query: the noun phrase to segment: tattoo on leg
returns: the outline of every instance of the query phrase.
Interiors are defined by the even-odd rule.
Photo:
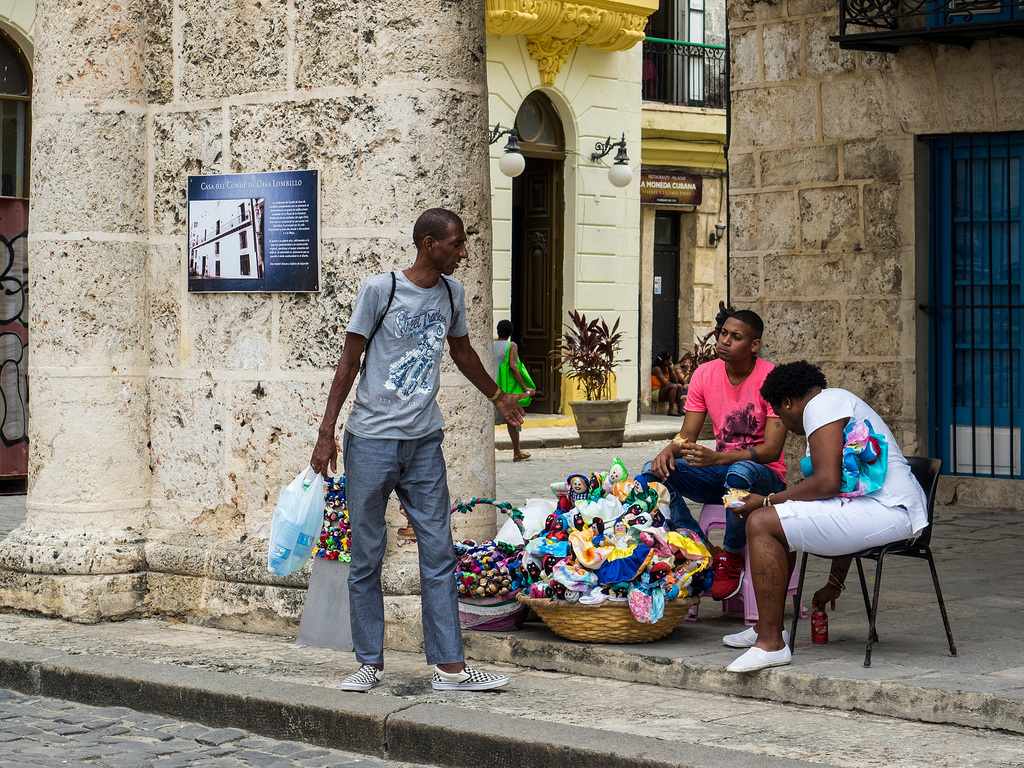
[[[761,547],[762,561],[758,574],[761,585],[760,598],[766,605],[779,597],[779,590],[783,584],[781,576],[786,571],[785,563],[780,562],[776,548],[762,543]]]

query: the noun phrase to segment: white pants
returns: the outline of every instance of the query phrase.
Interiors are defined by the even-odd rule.
[[[888,507],[868,495],[852,498],[836,498],[814,501],[790,501],[778,503],[775,507],[791,550],[833,557],[914,537],[909,513],[904,507]]]

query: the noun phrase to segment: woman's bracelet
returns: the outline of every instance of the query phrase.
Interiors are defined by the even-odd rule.
[[[772,499],[773,493],[769,493],[764,499],[762,503],[762,507],[769,507],[773,506]]]
[[[836,588],[841,591],[845,590],[845,584],[840,582],[838,578],[836,577],[830,572],[828,578],[828,585]]]
[[[490,397],[487,399],[491,402],[495,402],[502,393],[502,391],[500,387],[499,387],[495,393]]]

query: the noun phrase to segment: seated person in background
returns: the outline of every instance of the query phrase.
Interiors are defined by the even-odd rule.
[[[701,503],[721,504],[727,488],[765,494],[785,489],[785,467],[783,453],[786,429],[759,392],[761,385],[774,365],[756,356],[763,331],[763,323],[757,313],[740,309],[725,320],[717,344],[718,358],[698,367],[691,378],[685,405],[685,417],[679,435],[642,470],[647,479],[663,482],[671,493],[670,509],[672,522],[678,527],[700,530],[682,497]],[[714,563],[715,577],[711,593],[712,599],[726,599],[740,590],[744,573],[743,547],[746,543],[743,521],[727,509],[723,546]],[[696,440],[708,415],[715,431],[716,451],[699,445]]]
[[[683,403],[687,389],[687,383],[681,374],[679,367],[674,361],[673,353],[665,352],[661,355],[663,363],[662,367],[667,377],[671,382],[680,386],[680,393],[679,402]]]
[[[766,378],[760,391],[788,429],[807,437],[807,460],[801,463],[806,478],[789,489],[764,496],[752,492],[735,512],[747,521],[747,532],[759,621],[753,628],[722,638],[726,645],[749,649],[726,669],[741,673],[790,663],[791,653],[782,626],[786,593],[797,550],[832,557],[883,544],[914,538],[927,524],[926,497],[887,425],[869,405],[845,389],[830,389],[820,369],[804,360],[776,367]],[[870,430],[886,445],[876,452],[878,462],[885,461],[884,479],[879,485],[877,472],[871,477],[863,470],[858,477],[844,471],[844,446],[858,434],[864,434],[863,422],[870,422]],[[851,561],[846,558],[833,560],[826,586],[814,593],[813,604],[816,610],[840,597]],[[849,437],[843,433],[849,424],[856,424]],[[873,458],[868,450],[861,457]]]
[[[666,402],[669,406],[668,415],[677,417],[682,415],[679,405],[683,395],[683,389],[682,385],[672,380],[671,365],[666,362],[663,355],[658,355],[653,359],[651,370],[652,402]]]

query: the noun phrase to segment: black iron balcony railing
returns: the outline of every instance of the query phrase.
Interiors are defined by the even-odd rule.
[[[643,100],[678,105],[715,108],[725,108],[728,84],[726,80],[726,51],[724,47],[647,37],[643,44],[642,92]]]
[[[843,48],[892,52],[906,45],[933,43],[969,45],[972,41],[983,38],[1024,36],[1024,6],[1020,0],[840,0],[839,35],[832,38]]]

